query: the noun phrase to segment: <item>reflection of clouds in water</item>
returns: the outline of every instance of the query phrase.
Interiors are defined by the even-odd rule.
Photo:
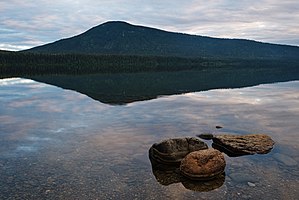
[[[28,91],[29,89],[30,91],[36,89],[47,87],[47,85],[45,84],[41,84],[37,82],[30,79],[16,78],[7,78],[5,79],[0,79],[0,87],[2,86],[11,87],[13,86],[26,87]]]
[[[36,82],[34,81],[29,79],[15,78],[9,78],[5,79],[0,79],[0,86],[6,86],[20,84],[33,84]]]
[[[16,100],[11,102],[8,106],[15,108],[28,107],[35,105],[35,100],[36,100],[35,98],[25,99],[20,98],[19,100],[19,98],[17,99]]]
[[[62,128],[59,128],[55,130],[51,130],[50,132],[56,133],[60,133],[64,131],[66,129]]]
[[[107,128],[103,130],[99,131],[99,133],[92,136],[89,139],[93,147],[97,147],[101,149],[102,150],[110,152],[108,153],[116,152],[120,152],[129,155],[141,153],[146,153],[142,151],[144,151],[144,147],[151,143],[154,139],[154,137],[150,134],[148,134],[140,129],[128,128],[124,127],[120,128],[114,127],[110,127],[112,128]]]
[[[273,90],[273,85],[262,85],[250,88],[236,89],[224,89],[193,93],[189,93],[182,95],[165,96],[158,99],[149,101],[132,103],[125,106],[110,106],[99,103],[85,96],[72,91],[60,89],[52,86],[37,91],[40,95],[26,98],[22,97],[11,102],[8,106],[15,108],[21,108],[34,110],[47,120],[49,120],[49,128],[53,126],[58,128],[53,131],[61,131],[68,127],[75,128],[75,124],[81,124],[76,128],[101,127],[110,125],[123,127],[127,126],[148,129],[152,129],[154,135],[161,135],[162,134],[172,136],[182,134],[176,132],[183,131],[184,135],[189,131],[193,133],[208,126],[213,127],[218,124],[229,126],[234,122],[237,129],[240,128],[252,129],[254,131],[262,129],[253,127],[273,128],[280,128],[270,122],[275,121],[278,125],[279,120],[288,118],[289,113],[293,113],[296,117],[299,109],[298,102],[298,92],[289,91],[287,84],[282,83]],[[7,84],[16,84],[23,83],[35,85],[46,85],[25,79],[14,79],[10,80],[6,80]],[[288,112],[284,114],[279,108],[282,108]],[[52,115],[41,114],[43,111]],[[20,84],[20,87],[26,88],[24,85]],[[84,123],[78,123],[79,120]]]
[[[53,140],[51,138],[39,137],[35,136],[31,136],[27,138],[28,140],[33,141],[48,141]]]
[[[234,105],[232,104],[265,105],[273,103],[276,104],[278,100],[298,99],[299,94],[293,91],[287,91],[291,88],[287,87],[280,87],[274,88],[276,87],[271,84],[267,85],[261,85],[247,88],[237,89],[219,89],[201,92],[184,94],[184,96],[188,97],[191,101],[200,101],[200,103],[206,102],[210,103],[227,104]],[[176,96],[176,98],[181,98],[180,96]],[[291,82],[293,84],[297,82]],[[285,84],[284,82],[279,84]],[[296,89],[295,87],[292,89]]]
[[[38,102],[35,106],[38,108],[40,112],[57,113],[62,113],[66,111],[62,106],[58,104],[58,102],[50,100],[48,100],[44,99],[44,100]]]
[[[220,90],[213,90],[204,92],[194,93],[185,94],[186,97],[191,101],[200,101],[201,103],[206,102],[206,103],[225,104],[231,104],[229,105],[236,104],[251,104],[255,105],[258,104],[262,104],[263,102],[261,98],[258,98],[253,95],[242,92],[237,92],[238,89],[224,89]]]
[[[91,112],[95,110],[95,106],[97,110],[98,109],[106,107],[101,104],[91,105],[92,100],[86,96],[70,90],[64,90],[60,88],[53,86],[41,83],[36,82],[32,80],[27,79],[15,78],[10,79],[0,79],[0,86],[6,87],[9,86],[14,86],[8,90],[6,95],[2,98],[10,98],[7,105],[16,109],[21,108],[28,109],[30,106],[32,110],[37,109],[41,112],[54,113],[65,113],[71,111],[75,112],[78,114],[82,114],[82,112]],[[77,105],[78,101],[82,101],[80,106]],[[1,94],[4,95],[5,93]]]
[[[49,142],[53,141],[53,139],[49,137],[43,137],[45,136],[40,137],[33,135],[35,136],[30,136],[30,134],[26,134],[22,135],[16,133],[13,140],[12,141],[10,137],[10,140],[4,140],[2,145],[4,145],[8,148],[2,149],[0,147],[1,154],[2,156],[7,157],[22,157],[22,156],[37,152],[42,149],[43,149],[44,145],[49,143]],[[7,146],[7,143],[10,144]],[[18,136],[20,137],[15,137]]]
[[[16,149],[17,152],[21,151],[28,152],[33,152],[37,150],[37,148],[32,146],[18,146]]]
[[[13,124],[17,122],[17,118],[13,116],[9,115],[0,115],[0,120],[1,124],[0,122],[0,127],[4,125],[6,125]]]

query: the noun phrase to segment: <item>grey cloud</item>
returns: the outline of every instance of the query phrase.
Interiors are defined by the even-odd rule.
[[[24,43],[29,44],[28,38],[32,38],[32,44],[39,45],[78,34],[90,28],[106,21],[115,20],[122,20],[141,25],[150,26],[166,30],[207,36],[231,38],[244,38],[276,43],[282,42],[288,44],[298,45],[299,26],[297,22],[299,21],[299,1],[258,0],[246,1],[214,0],[210,1],[196,0],[188,1],[170,0],[162,1],[154,0],[148,1],[134,0],[130,1],[118,0],[111,1],[81,0],[74,1],[66,0],[63,1],[59,0],[45,1],[47,0],[33,1],[10,0],[12,1],[0,1],[1,10],[0,22],[0,26],[6,38],[0,37],[0,44],[11,44],[11,40],[9,33],[11,33],[12,39],[15,35],[24,36]],[[23,44],[18,40],[13,45]]]

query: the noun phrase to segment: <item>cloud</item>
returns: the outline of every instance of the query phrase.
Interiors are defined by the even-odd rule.
[[[297,22],[299,21],[299,2],[294,0],[279,1],[277,0],[260,0],[244,1],[214,0],[210,1],[196,0],[189,1],[169,0],[163,1],[153,0],[149,1],[139,0],[123,1],[125,0],[105,0],[101,1],[91,0],[78,0],[74,1],[66,0],[54,0],[50,1],[44,0],[36,1],[30,0],[26,1],[16,0],[12,0],[8,1],[0,0],[0,25],[1,29],[0,40],[0,48],[13,48],[17,50],[26,47],[39,45],[54,41],[59,39],[73,36],[83,32],[90,28],[106,21],[117,20],[127,21],[136,24],[154,27],[166,30],[208,36],[230,38],[241,38],[252,39],[267,42],[291,44],[298,45],[299,26]]]

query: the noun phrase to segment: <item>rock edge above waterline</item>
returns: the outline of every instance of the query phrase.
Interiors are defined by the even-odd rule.
[[[213,139],[213,144],[211,145],[215,148],[228,154],[237,155],[244,155],[261,154],[265,154],[269,153],[272,149],[275,143],[271,138],[271,137],[265,134],[259,134],[237,135],[229,135],[227,134],[221,135],[205,134],[201,134],[197,136],[203,139]]]
[[[155,160],[162,163],[167,164],[175,164],[175,163],[179,164],[184,157],[191,152],[206,149],[208,149],[208,145],[204,142],[197,138],[193,137],[187,137],[183,138],[177,138],[167,139],[162,141],[158,143],[153,144],[149,151],[149,156]]]

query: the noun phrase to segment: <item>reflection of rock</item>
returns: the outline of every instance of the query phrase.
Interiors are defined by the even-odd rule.
[[[149,151],[149,155],[154,159],[159,162],[169,164],[175,163],[179,163],[188,153],[208,148],[207,144],[200,140],[196,138],[192,137],[187,137],[185,138],[177,138],[164,140],[159,143],[157,143],[153,144]]]
[[[191,179],[196,179],[194,180],[200,179],[204,180],[205,179],[211,179],[224,172],[224,171],[226,164],[223,154],[219,151],[215,149],[205,149],[207,150],[196,151],[189,153],[181,162],[180,169],[183,175]]]
[[[202,181],[197,181],[186,179],[182,180],[182,184],[183,184],[185,188],[193,191],[206,192],[216,189],[222,186],[225,181],[225,175],[226,174],[222,173],[215,178],[210,180]]]
[[[166,186],[174,183],[178,183],[181,182],[181,177],[179,169],[179,165],[167,165],[156,161],[150,156],[150,160],[152,165],[152,170],[155,177],[157,181],[161,184]]]
[[[236,156],[252,154],[265,154],[271,151],[272,147],[273,149],[274,141],[268,135],[262,134],[237,135],[219,135],[205,134],[201,134],[197,136],[204,139],[212,139],[213,141],[213,145],[212,143],[213,148],[217,149],[225,153],[230,156]]]
[[[156,161],[150,156],[149,156],[152,166],[152,171],[157,181],[162,185],[167,186],[175,183],[179,183],[181,182],[183,186],[187,189],[195,191],[205,192],[213,190],[222,186],[224,182],[225,178],[225,174],[224,173],[216,177],[215,179],[202,181],[196,181],[188,179],[182,176],[180,172],[179,165],[179,164],[174,165],[164,164]]]

